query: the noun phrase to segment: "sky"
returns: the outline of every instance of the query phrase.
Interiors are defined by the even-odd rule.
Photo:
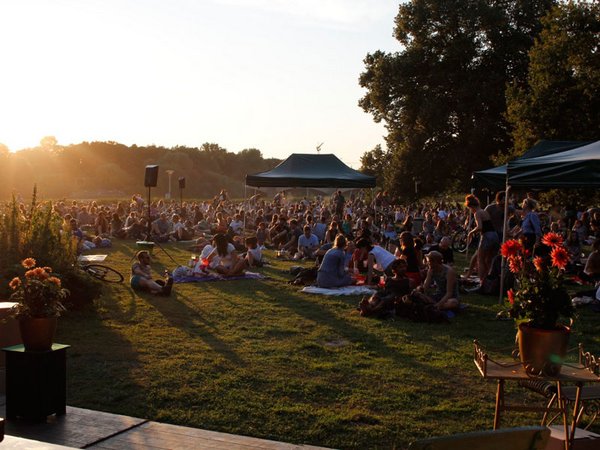
[[[394,20],[400,2],[388,0],[0,0],[0,116],[0,142],[13,151],[38,145],[42,136],[55,136],[60,146],[89,141],[115,141],[123,144],[200,147],[205,142],[216,143],[231,152],[257,147],[265,157],[285,158],[292,153],[313,153],[322,142],[321,153],[332,153],[354,168],[359,168],[361,154],[384,142],[385,128],[357,105],[365,91],[357,84],[366,54],[377,50],[400,51],[399,43],[392,37]]]

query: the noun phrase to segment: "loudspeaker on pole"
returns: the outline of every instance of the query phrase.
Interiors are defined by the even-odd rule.
[[[180,189],[184,189],[186,186],[185,187],[186,182],[185,177],[179,177],[178,182],[179,180],[179,187]]]
[[[157,165],[147,165],[145,169],[145,173],[144,186],[147,187],[156,187],[157,185],[159,166]]]

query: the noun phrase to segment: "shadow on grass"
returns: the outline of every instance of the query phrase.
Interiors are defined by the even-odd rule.
[[[155,308],[172,326],[186,332],[190,337],[197,338],[203,341],[215,352],[222,356],[231,363],[237,366],[244,367],[246,364],[233,349],[230,345],[215,335],[216,328],[212,322],[204,318],[198,310],[190,307],[184,302],[192,302],[191,298],[174,290],[170,297],[153,296],[148,294],[143,294],[139,296]]]
[[[304,296],[286,292],[285,298],[272,298],[273,288],[263,282],[259,282],[260,286],[255,292],[263,294],[264,298],[271,302],[275,302],[279,305],[289,309],[298,315],[331,328],[337,335],[353,343],[361,342],[367,351],[376,353],[386,357],[392,357],[396,363],[408,364],[415,370],[419,370],[429,373],[431,367],[422,361],[415,359],[413,355],[404,352],[400,352],[397,348],[389,346],[386,342],[375,333],[370,333],[354,325],[348,320],[339,317],[331,311],[331,304],[320,304],[318,300],[322,298],[324,302],[332,300],[321,297],[316,297],[316,301],[311,301]]]

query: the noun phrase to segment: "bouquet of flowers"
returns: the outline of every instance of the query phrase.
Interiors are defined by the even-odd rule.
[[[69,291],[61,287],[61,283],[60,279],[52,275],[52,267],[36,267],[36,261],[32,258],[25,258],[21,264],[27,270],[22,277],[14,277],[8,285],[14,292],[10,295],[10,300],[17,303],[13,309],[14,316],[18,318],[31,317],[31,318],[54,317],[58,317],[65,309],[62,302],[68,295]]]
[[[532,257],[518,240],[508,240],[501,246],[501,254],[508,262],[509,269],[515,276],[515,289],[508,290],[508,313],[517,323],[528,322],[531,327],[536,328],[550,330],[556,329],[559,325],[558,318],[572,319],[575,315],[575,311],[568,293],[563,285],[563,273],[569,258],[568,253],[563,244],[562,236],[555,233],[547,233],[542,239],[541,254]]]

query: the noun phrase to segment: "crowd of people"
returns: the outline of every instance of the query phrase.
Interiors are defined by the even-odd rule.
[[[362,281],[370,286],[393,279],[405,290],[421,289],[439,309],[452,309],[458,306],[460,274],[455,271],[451,237],[458,229],[467,228],[469,240],[479,240],[465,277],[479,276],[482,289],[498,255],[504,232],[505,194],[499,191],[493,202],[484,207],[475,195],[468,195],[463,203],[446,201],[400,205],[382,191],[368,202],[363,191],[345,194],[338,190],[329,198],[287,200],[281,191],[271,201],[258,194],[243,202],[232,202],[224,189],[210,201],[196,202],[157,201],[148,205],[138,193],[130,201],[106,205],[95,202],[60,202],[55,205],[82,251],[97,246],[110,246],[112,239],[143,239],[157,242],[186,241],[200,253],[197,271],[214,271],[224,276],[240,275],[249,267],[260,265],[264,248],[276,250],[278,255],[298,260],[314,260],[317,267],[316,284],[326,288],[343,286]],[[538,245],[543,232],[551,230],[562,234],[571,257],[569,268],[585,282],[600,281],[600,210],[557,206],[541,212],[537,201],[529,193],[523,200],[509,198],[507,228],[510,237],[518,237],[529,250]],[[581,262],[582,246],[592,244],[594,249],[585,262]]]

